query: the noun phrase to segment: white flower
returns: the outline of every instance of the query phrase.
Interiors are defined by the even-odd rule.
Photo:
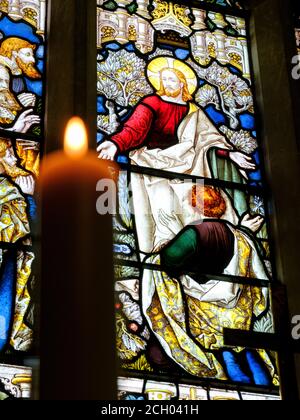
[[[244,130],[236,131],[234,131],[225,126],[221,126],[220,129],[226,136],[232,145],[234,145],[236,149],[244,153],[249,154],[249,155],[253,153],[257,150],[258,146],[257,140],[253,138],[249,132]]]
[[[200,88],[196,97],[196,101],[203,107],[207,106],[209,104],[214,104],[216,105],[218,109],[220,109],[219,104],[219,99],[217,93],[216,88],[213,87],[209,85],[206,85],[201,88]]]
[[[257,196],[256,195],[253,199],[251,207],[252,212],[258,214],[262,215],[260,216],[265,216],[265,212],[264,203],[261,197]]]
[[[131,53],[123,49],[116,52],[110,51],[106,60],[97,64],[98,80],[98,93],[104,95],[107,99],[116,101],[117,104],[125,107],[129,106],[133,106],[143,97],[153,92],[145,76],[146,62],[131,51]]]
[[[230,86],[232,91],[237,92],[249,89],[248,88],[248,86],[246,82],[238,77],[239,76],[230,74],[224,81],[224,83],[226,86]]]
[[[252,105],[253,107],[253,99],[251,95],[237,95],[235,99],[238,104],[245,109],[249,109]]]
[[[126,316],[130,321],[134,321],[138,322],[139,326],[143,324],[143,320],[141,310],[139,305],[130,298],[127,294],[123,293],[119,295],[119,299],[123,306],[123,311]]]

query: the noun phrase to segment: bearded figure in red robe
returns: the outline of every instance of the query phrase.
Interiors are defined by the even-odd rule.
[[[140,250],[146,253],[151,252],[172,239],[173,233],[160,223],[159,215],[162,211],[167,214],[174,212],[179,216],[184,227],[197,219],[197,214],[191,210],[188,204],[188,192],[190,185],[175,179],[177,173],[209,178],[214,178],[213,169],[212,154],[217,159],[227,160],[226,171],[237,171],[241,177],[247,177],[246,171],[254,170],[255,166],[250,157],[235,150],[212,122],[194,101],[193,97],[198,87],[198,81],[195,72],[186,64],[178,60],[168,57],[158,57],[150,62],[147,69],[148,79],[157,93],[143,98],[134,110],[130,118],[126,121],[121,130],[100,144],[98,150],[100,159],[114,160],[118,154],[129,153],[132,165],[171,172],[174,179],[169,179],[131,173],[131,183],[138,241]],[[224,219],[234,224],[238,224],[239,217],[228,196],[223,193],[227,211],[224,215]]]

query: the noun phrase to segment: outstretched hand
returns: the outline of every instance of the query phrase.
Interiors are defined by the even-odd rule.
[[[230,152],[229,157],[230,155],[230,159],[242,169],[245,170],[249,171],[253,171],[256,170],[256,165],[253,163],[253,159],[245,154],[238,152]]]
[[[117,147],[113,142],[109,141],[105,141],[99,145],[97,149],[97,152],[99,152],[99,158],[105,160],[109,160],[114,161],[115,157],[117,153]]]

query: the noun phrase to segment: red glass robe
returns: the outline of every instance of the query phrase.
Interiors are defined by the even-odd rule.
[[[189,109],[189,105],[178,104],[165,101],[157,95],[153,95],[143,99],[137,106],[133,114],[124,125],[123,130],[110,138],[117,146],[120,153],[125,152],[145,146],[149,149],[166,149],[175,145],[179,142],[177,135],[177,131],[184,118],[188,115]],[[219,157],[228,157],[228,152],[223,150],[218,152]]]

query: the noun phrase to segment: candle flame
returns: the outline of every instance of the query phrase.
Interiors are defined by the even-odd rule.
[[[77,159],[81,158],[87,153],[88,149],[88,140],[87,131],[84,123],[82,119],[78,117],[74,117],[69,120],[66,129],[64,143],[64,150],[67,155],[72,158]]]

